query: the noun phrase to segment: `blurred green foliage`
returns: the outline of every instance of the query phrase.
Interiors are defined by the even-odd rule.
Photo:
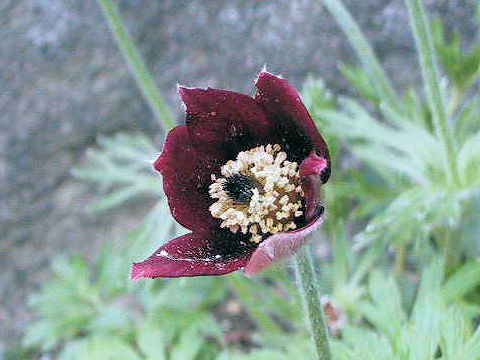
[[[402,305],[400,290],[394,279],[376,271],[370,274],[368,284],[368,298],[358,304],[359,312],[370,326],[363,323],[349,325],[343,329],[341,341],[335,339],[332,343],[332,350],[335,358],[340,360],[367,359],[375,360],[380,359],[390,360],[406,359],[417,360],[430,359],[459,360],[476,359],[480,358],[480,328],[474,331],[471,313],[456,305],[449,304],[446,300],[447,296],[441,291],[446,287],[443,283],[443,271],[444,265],[438,259],[434,259],[431,263],[424,268],[415,302],[411,310],[408,314]]]
[[[363,67],[342,64],[339,69],[352,86],[350,94],[334,95],[319,78],[307,80],[303,92],[304,101],[331,147],[333,176],[324,191],[328,214],[322,234],[325,250],[318,263],[323,293],[328,294],[343,322],[335,324],[335,316],[328,315],[329,327],[339,326],[332,339],[332,353],[335,360],[405,359],[414,360],[480,360],[480,330],[476,328],[480,314],[480,123],[478,86],[480,52],[478,44],[465,51],[456,32],[447,37],[441,21],[436,18],[433,23],[434,45],[444,74],[443,95],[448,102],[449,123],[455,135],[457,151],[455,155],[460,182],[452,185],[445,171],[443,145],[435,135],[431,111],[415,88],[406,89],[393,106],[391,93],[387,98],[375,84],[380,71],[368,71],[368,62],[362,57]],[[120,134],[112,138],[99,139],[99,147],[90,150],[87,163],[73,171],[77,179],[95,184],[105,192],[90,207],[90,211],[101,213],[139,196],[154,198],[159,201],[137,229],[126,234],[121,244],[106,243],[92,264],[77,256],[54,260],[52,278],[29,301],[38,319],[28,326],[23,347],[14,359],[29,353],[52,354],[59,360],[102,359],[228,360],[247,359],[265,360],[306,359],[310,350],[309,340],[302,321],[302,310],[287,269],[277,265],[252,280],[236,273],[227,276],[130,282],[128,278],[130,263],[147,256],[161,243],[185,231],[171,219],[160,182],[150,165],[158,150],[145,135]],[[335,1],[328,1],[333,10]],[[367,50],[362,56],[372,56]]]
[[[448,40],[446,39],[445,30],[442,22],[439,18],[435,18],[433,22],[433,41],[440,61],[453,86],[452,88],[462,92],[467,90],[477,78],[480,67],[480,44],[475,44],[470,50],[466,51],[462,48],[461,34],[456,30],[453,30]]]

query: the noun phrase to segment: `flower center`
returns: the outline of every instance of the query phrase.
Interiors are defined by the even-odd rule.
[[[209,194],[216,202],[211,205],[209,209],[213,217],[222,219],[221,228],[227,228],[234,233],[240,230],[244,234],[250,233],[252,242],[259,243],[266,235],[284,231],[296,229],[295,219],[303,215],[302,204],[304,193],[301,186],[297,162],[287,161],[287,154],[281,150],[280,144],[273,145],[269,144],[240,152],[235,160],[231,160],[221,167],[222,178],[212,175],[213,182],[210,186]]]

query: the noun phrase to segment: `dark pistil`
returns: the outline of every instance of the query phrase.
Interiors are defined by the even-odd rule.
[[[253,190],[256,186],[255,181],[246,176],[242,174],[236,174],[226,178],[227,181],[224,183],[223,188],[233,200],[242,203],[247,203],[250,201],[253,194]]]

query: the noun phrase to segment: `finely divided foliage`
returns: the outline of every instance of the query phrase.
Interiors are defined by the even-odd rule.
[[[326,312],[332,356],[336,360],[480,360],[480,331],[478,327],[480,287],[479,237],[480,229],[480,134],[478,80],[480,59],[477,43],[466,49],[455,31],[449,37],[438,18],[428,27],[422,4],[415,0],[408,0],[422,62],[430,86],[441,92],[426,102],[419,93],[421,84],[397,94],[365,38],[344,5],[338,0],[324,0],[324,5],[347,35],[360,59],[361,67],[341,64],[341,71],[353,87],[348,95],[334,96],[321,80],[309,80],[304,86],[303,101],[328,141],[335,176],[325,188],[324,201],[328,213],[320,237],[327,246],[318,248],[321,292],[330,295],[333,312]],[[98,185],[102,194],[89,208],[98,213],[121,205],[134,198],[147,196],[159,200],[139,227],[125,235],[121,246],[106,245],[92,264],[76,256],[53,261],[53,277],[31,300],[31,306],[38,319],[29,326],[24,339],[24,348],[63,360],[99,359],[224,360],[303,360],[313,353],[302,317],[302,308],[290,280],[291,272],[285,267],[273,267],[252,280],[238,273],[221,278],[215,277],[128,283],[129,262],[152,253],[158,244],[187,231],[170,218],[168,205],[150,165],[158,150],[147,136],[123,134],[99,140],[99,147],[91,150],[85,164],[73,171],[77,178]],[[447,154],[445,141],[437,132],[439,110],[434,107],[443,102],[446,125],[454,138],[454,152]],[[155,105],[157,93],[147,87],[154,83],[140,79],[139,86],[145,86],[156,115],[167,116],[162,103]],[[432,58],[440,67],[440,83],[430,67]],[[453,157],[458,180],[452,176],[447,155]],[[138,58],[130,55],[132,68],[139,67]],[[107,0],[101,0],[107,11],[114,4]],[[244,191],[240,196],[249,196],[248,185],[242,182]],[[280,132],[288,133],[291,129],[279,127]],[[133,51],[135,47],[127,46],[124,51]]]
[[[440,20],[436,18],[432,36],[434,46],[439,52],[438,60],[449,82],[449,88],[443,87],[442,98],[448,99],[448,124],[455,139],[456,149],[446,148],[441,137],[437,137],[435,131],[435,111],[431,102],[427,108],[413,89],[407,90],[404,96],[393,105],[373,84],[380,82],[379,74],[364,64],[364,69],[347,66],[340,68],[361,96],[375,105],[374,111],[368,110],[359,100],[344,96],[337,99],[339,109],[317,101],[319,108],[313,111],[319,122],[331,136],[347,143],[347,149],[356,158],[365,164],[365,170],[376,174],[356,174],[344,184],[333,184],[331,192],[351,198],[361,198],[362,194],[356,195],[346,194],[343,189],[359,186],[359,177],[375,184],[362,189],[371,192],[372,198],[378,198],[378,206],[366,209],[364,204],[359,204],[360,213],[375,212],[364,231],[357,234],[358,245],[363,246],[379,239],[395,243],[420,242],[424,244],[434,239],[441,248],[444,241],[442,233],[445,228],[453,229],[451,248],[455,248],[451,261],[459,257],[465,244],[460,241],[461,228],[467,226],[470,208],[478,201],[480,181],[480,123],[478,113],[478,94],[468,91],[478,76],[480,60],[477,55],[478,45],[466,52],[460,48],[460,35],[455,31],[450,42],[447,41]],[[321,97],[322,84],[310,83],[307,88],[309,96]],[[453,155],[456,174],[451,176],[449,167],[444,167]],[[335,14],[338,10],[334,1],[327,1],[327,8]],[[421,42],[418,51],[432,53],[432,48]],[[370,51],[360,54],[363,63]],[[315,105],[315,101],[307,98],[306,102]],[[457,184],[450,180],[458,176]],[[414,0],[414,8],[420,5]],[[458,66],[466,62],[469,66]],[[423,69],[429,74],[431,69]],[[432,65],[427,62],[423,67]],[[383,209],[380,213],[378,207]]]
[[[371,359],[397,360],[401,359],[418,360],[440,359],[447,360],[463,360],[480,358],[480,329],[473,330],[464,309],[456,305],[449,304],[446,297],[442,293],[442,270],[444,266],[441,260],[435,259],[423,271],[416,299],[410,314],[406,313],[402,305],[399,289],[394,280],[378,272],[373,272],[369,279],[369,299],[360,303],[359,311],[376,331],[366,326],[358,325],[350,325],[344,329],[342,341],[333,341],[332,350],[338,360]]]

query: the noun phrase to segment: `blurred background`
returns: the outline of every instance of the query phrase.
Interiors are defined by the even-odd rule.
[[[98,359],[233,359],[233,354],[272,347],[272,355],[252,355],[252,359],[281,359],[273,351],[279,347],[262,332],[285,334],[291,339],[303,332],[295,295],[281,284],[288,271],[274,269],[260,280],[270,287],[267,304],[276,307],[280,314],[254,308],[266,295],[248,280],[236,275],[196,281],[178,279],[131,285],[128,279],[129,262],[141,259],[178,230],[172,222],[161,195],[161,179],[152,173],[148,163],[161,148],[165,134],[140,92],[117,47],[98,3],[92,0],[3,0],[0,4],[0,274],[0,359],[81,359],[87,341],[93,359],[96,343],[118,345],[118,355],[101,353]],[[331,182],[345,184],[352,171],[372,171],[346,144],[354,137],[331,128],[340,97],[355,96],[382,124],[385,117],[378,112],[379,98],[358,66],[359,61],[338,24],[319,1],[238,1],[121,0],[117,2],[130,32],[155,79],[176,122],[184,121],[175,84],[225,88],[253,94],[252,81],[265,63],[272,73],[280,73],[303,92],[305,101],[338,152],[338,169]],[[421,75],[406,6],[401,0],[344,0],[398,92],[422,91]],[[333,212],[326,225],[326,239],[341,236],[346,245],[398,196],[399,190],[416,182],[401,177],[396,169],[396,182],[384,181],[378,196],[357,188],[360,199],[337,199],[351,205]],[[468,52],[477,41],[476,0],[428,0],[425,4],[430,15],[441,17],[444,29],[435,28],[437,36],[447,39],[455,31],[462,40],[460,48]],[[407,250],[406,261],[395,257],[397,243],[389,247],[391,256],[384,267],[393,268],[398,260],[410,273],[412,285],[404,292],[412,296],[418,270],[416,261],[429,252],[418,252],[417,236],[404,236]],[[167,298],[179,296],[196,315],[182,314],[186,325],[168,336],[156,325],[171,316],[177,304],[169,304]],[[320,260],[333,258],[329,241],[314,249]],[[474,78],[462,94],[469,101],[478,95]],[[478,249],[479,233],[474,231],[468,248],[472,257]],[[205,318],[212,320],[207,329],[197,327],[192,330],[190,324]],[[443,65],[445,86],[456,85]],[[107,258],[118,250],[120,264],[112,265]],[[156,353],[148,354],[160,337],[164,342]],[[470,120],[469,135],[475,128],[479,117]],[[417,99],[419,112],[423,111],[421,94]],[[325,108],[332,113],[322,120],[321,113]],[[163,325],[170,330],[178,317]],[[178,349],[189,348],[191,353],[173,353]],[[435,230],[435,220],[424,221]],[[477,102],[470,111],[478,114]],[[434,241],[428,231],[426,243]],[[373,184],[384,180],[365,179]]]

